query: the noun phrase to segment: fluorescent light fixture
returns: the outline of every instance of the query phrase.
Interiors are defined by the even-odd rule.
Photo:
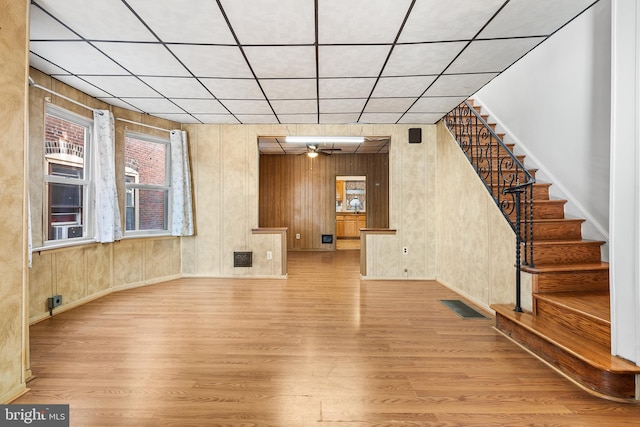
[[[353,143],[364,143],[365,139],[364,137],[356,136],[285,136],[285,143],[300,144],[319,144],[324,143],[328,144]]]

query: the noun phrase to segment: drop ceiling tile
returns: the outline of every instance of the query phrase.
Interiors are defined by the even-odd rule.
[[[310,46],[271,46],[267,47],[245,47],[244,51],[247,57],[251,67],[258,78],[314,78],[316,73],[315,48]]]
[[[89,44],[85,42],[53,42],[34,42],[30,43],[30,50],[41,57],[46,59],[73,74],[126,75],[129,74],[122,68]]]
[[[248,115],[244,114],[240,114],[236,115],[237,119],[242,123],[251,124],[249,123],[264,124],[278,124],[278,119],[273,115],[263,114],[265,115],[253,114]]]
[[[158,37],[165,42],[172,43],[189,43],[198,44],[202,43],[217,44],[235,44],[235,40],[216,2],[209,0],[189,0],[187,7],[184,0],[163,0],[159,2],[155,0],[127,0],[127,2],[136,12],[151,28]]]
[[[434,124],[438,122],[445,114],[439,113],[406,113],[397,123],[412,124],[410,123],[423,124]]]
[[[322,113],[320,116],[320,124],[345,124],[356,123],[360,114],[359,113],[331,114]]]
[[[458,0],[417,0],[399,38],[398,42],[405,43],[451,40],[470,40],[483,26],[503,4],[505,0],[484,0],[480,1]]]
[[[137,78],[132,76],[83,76],[83,79],[96,86],[115,97],[157,97],[159,94]]]
[[[273,108],[278,116],[285,114],[317,114],[317,100],[271,100],[270,102]]]
[[[144,81],[167,98],[202,98],[211,97],[208,92],[196,79],[190,78],[152,77],[143,77],[142,80]]]
[[[98,99],[111,105],[129,110],[138,112],[142,112],[139,110],[130,104],[118,98],[108,97],[99,97]]]
[[[99,98],[100,97],[108,97],[111,95],[83,80],[77,77],[73,76],[64,75],[62,76],[56,76],[55,78],[93,97]]]
[[[499,73],[482,73],[478,74],[470,74],[448,75],[444,75],[438,78],[424,95],[425,96],[455,96],[468,97],[474,93],[497,75]]]
[[[316,79],[261,79],[260,83],[266,95],[270,100],[279,99],[315,99],[317,94],[316,83]]]
[[[367,46],[360,45],[356,46],[319,46],[319,77],[377,77],[385,61],[391,46],[381,45],[375,45]]]
[[[194,114],[194,117],[201,121],[202,123],[209,124],[238,124],[240,123],[233,115],[229,114]]]
[[[319,79],[319,93],[321,99],[338,98],[368,98],[373,88],[377,78],[337,78],[333,79]]]
[[[191,45],[169,45],[168,47],[172,50],[185,66],[197,77],[217,77],[240,78],[252,78],[253,76],[240,50],[237,46],[213,46]]]
[[[360,98],[358,99],[322,99],[319,101],[320,105],[320,113],[355,113],[359,114],[365,106],[366,98]]]
[[[359,123],[396,123],[403,113],[363,113],[359,120]]]
[[[404,76],[417,75],[440,74],[464,47],[468,42],[454,42],[450,43],[432,43],[422,44],[400,45],[395,47],[383,72],[383,76]]]
[[[85,0],[38,0],[38,4],[55,16],[63,19],[70,28],[79,33],[84,39],[112,41],[118,40],[125,41],[156,41],[155,38],[126,6],[121,0],[104,0],[91,2],[90,8]]]
[[[41,9],[33,4],[30,5],[30,40],[44,40],[48,39],[63,40],[70,40],[79,39],[79,37],[61,24]]]
[[[524,0],[511,0],[501,11],[496,18],[489,23],[485,29],[480,33],[479,38],[492,38],[505,37],[549,35],[573,17],[592,4],[594,0],[538,0],[534,1]]]
[[[450,111],[466,99],[466,97],[422,97],[416,101],[409,111],[409,113],[433,113],[448,112]]]
[[[282,147],[275,139],[271,138],[259,138],[259,143],[261,148],[270,149],[278,149],[282,151]],[[268,141],[273,141],[271,142]]]
[[[396,0],[392,1],[382,0],[320,0],[318,6],[318,36],[320,44],[355,44],[378,43],[393,43],[409,8],[411,0]]]
[[[449,73],[494,72],[501,72],[541,42],[544,38],[526,38],[522,39],[484,40],[472,42],[445,72]]]
[[[277,146],[275,146],[277,147],[260,145],[259,147],[260,151],[261,154],[272,155],[281,155],[285,154],[285,153],[281,147]]]
[[[318,124],[318,118],[317,114],[279,114],[278,117],[282,124]]]
[[[168,76],[186,76],[190,75],[187,71],[164,46],[159,44],[139,43],[114,43],[98,42],[93,44],[117,63],[135,75]]]
[[[183,113],[181,114],[153,114],[153,116],[161,118],[178,123],[190,123],[197,124],[201,122],[192,116],[188,114]]]
[[[188,99],[174,98],[170,100],[172,101],[183,109],[192,113],[199,114],[228,114],[227,110],[222,106],[220,102],[214,99],[196,99],[190,98]]]
[[[250,44],[270,45],[281,44],[311,44],[315,42],[315,21],[314,2],[307,0],[223,0],[221,2],[233,29],[241,44],[245,45]]]
[[[403,113],[408,109],[415,100],[415,98],[371,98],[368,102],[364,111],[366,113],[385,113],[389,112],[396,113],[398,112]]]
[[[30,53],[29,65],[39,70],[48,75],[68,75],[69,73],[61,68],[44,59],[33,53]]]
[[[373,93],[373,97],[419,97],[436,78],[436,76],[415,76],[411,77],[381,77]]]
[[[183,110],[165,98],[127,98],[126,101],[140,110],[150,114],[159,114],[168,113],[175,114],[184,113]]]
[[[217,99],[265,99],[258,85],[254,79],[210,79],[204,78],[200,80],[211,92]]]
[[[270,107],[266,100],[224,100],[223,103],[234,115],[263,115],[274,114]]]

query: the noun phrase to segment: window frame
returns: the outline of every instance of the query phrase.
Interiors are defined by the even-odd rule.
[[[170,139],[151,135],[145,133],[126,130],[124,140],[125,164],[126,162],[126,152],[127,138],[139,140],[147,142],[160,144],[165,146],[165,181],[164,185],[152,184],[145,184],[140,182],[140,175],[139,171],[135,171],[128,167],[125,167],[125,171],[121,174],[121,179],[124,185],[125,193],[124,208],[125,206],[125,216],[124,237],[167,236],[171,235],[172,198],[173,194],[171,183],[172,182],[171,167],[171,150]],[[165,229],[126,230],[126,224],[127,192],[133,189],[134,207],[134,215],[136,227],[139,227],[140,208],[139,195],[139,190],[166,191],[165,224]],[[135,177],[134,182],[127,182],[126,176]]]
[[[43,166],[43,213],[42,217],[43,227],[42,239],[44,247],[55,247],[94,241],[94,196],[93,151],[93,120],[50,103],[46,103],[45,108],[43,126],[45,130],[45,136],[42,141],[44,150],[42,158]],[[56,239],[50,239],[50,227],[52,227],[51,215],[50,184],[81,186],[82,190],[81,218],[82,236],[76,237]],[[46,142],[47,116],[51,116],[61,120],[69,122],[84,129],[83,155],[82,163],[75,161],[76,156],[61,153],[52,155],[46,154]],[[82,167],[82,178],[77,178],[51,174],[52,165],[58,165],[66,167]]]

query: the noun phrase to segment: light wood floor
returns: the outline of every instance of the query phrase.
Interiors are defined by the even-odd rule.
[[[496,332],[491,319],[461,319],[437,300],[460,298],[434,281],[359,281],[359,251],[289,253],[289,280],[256,280],[184,279],[113,294],[45,321],[31,327],[32,368],[37,378],[30,383],[31,391],[13,403],[70,403],[72,426],[276,426],[280,427],[409,426],[619,426],[640,424],[640,406],[606,401],[587,394]]]
[[[340,238],[336,240],[336,249],[339,250],[359,250],[360,248],[360,239],[358,238]]]

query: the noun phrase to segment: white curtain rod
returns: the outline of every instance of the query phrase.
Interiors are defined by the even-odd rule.
[[[116,118],[117,121],[120,121],[133,124],[138,125],[157,130],[171,133],[171,130],[154,126],[129,120],[121,118]]]
[[[102,113],[99,109],[93,108],[79,102],[45,87],[35,83],[31,77],[29,77],[29,86],[38,88],[54,95],[62,98],[77,105],[92,111],[102,114]],[[171,130],[141,123],[120,118],[115,118],[117,120],[158,130],[160,131],[171,132]]]
[[[59,97],[84,108],[98,113],[103,114],[100,110],[92,107],[90,107],[77,101],[59,93],[40,85],[35,83],[31,77],[29,77],[29,86],[38,88]]]

